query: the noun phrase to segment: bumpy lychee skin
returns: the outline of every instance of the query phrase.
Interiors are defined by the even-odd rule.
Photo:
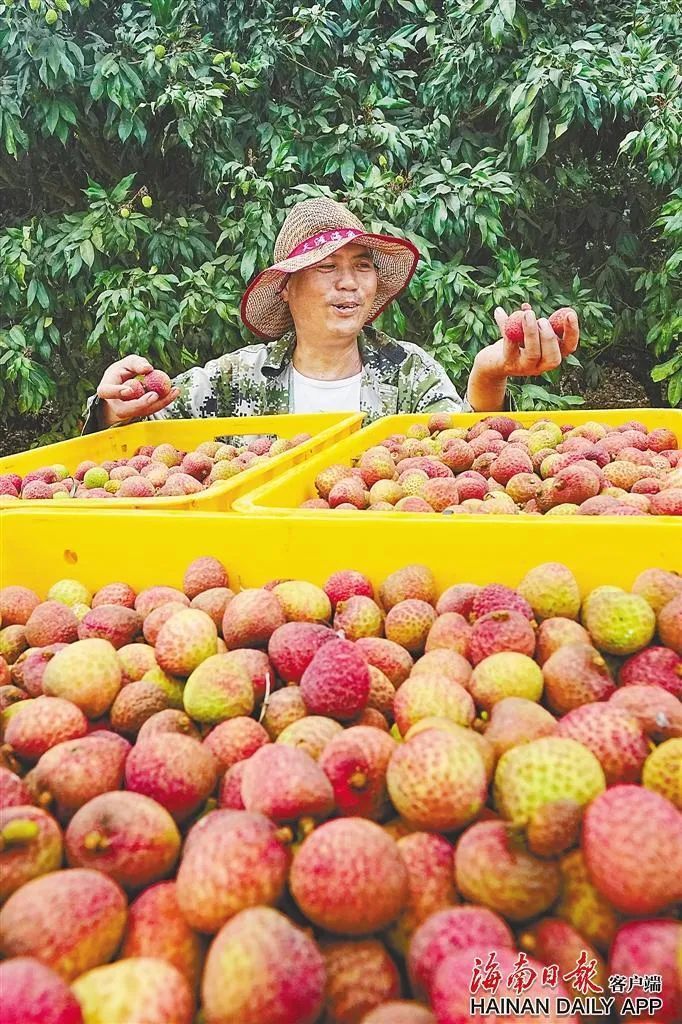
[[[649,745],[638,722],[625,712],[606,703],[590,703],[577,708],[562,717],[556,728],[555,735],[574,739],[593,752],[602,766],[608,785],[639,781],[644,763],[649,752]]]
[[[119,946],[126,919],[126,899],[120,887],[100,872],[83,869],[54,871],[28,882],[11,896],[0,912],[0,946],[5,957],[34,956],[69,982],[91,968],[109,960]]]
[[[212,655],[195,668],[188,679],[183,692],[183,701],[184,707],[189,716],[196,721],[207,724],[214,724],[227,719],[250,714],[254,707],[254,690],[250,679],[244,669],[230,661],[230,653]]]
[[[412,676],[401,686],[394,699],[393,710],[396,722],[403,737],[413,725],[424,718],[432,716],[443,717],[465,727],[473,723],[476,712],[474,702],[470,693],[462,686],[442,676],[420,673]]]
[[[130,751],[125,765],[125,780],[127,788],[152,798],[165,807],[178,822],[184,821],[197,810],[213,790],[217,780],[217,763],[210,750],[188,736],[170,733],[162,733],[147,737]]]
[[[420,599],[407,599],[392,606],[386,617],[384,627],[387,638],[405,648],[410,654],[414,655],[423,652],[429,632],[438,617],[432,605]]]
[[[95,609],[90,609],[79,623],[78,632],[79,639],[98,638],[107,640],[117,649],[134,642],[141,632],[142,628],[142,617],[136,611],[117,605],[100,605]]]
[[[297,685],[290,685],[271,694],[266,706],[265,714],[262,720],[262,724],[271,740],[275,740],[287,726],[307,716],[308,710],[301,694],[301,688]]]
[[[94,732],[81,738],[60,743],[44,753],[31,773],[30,782],[38,804],[48,807],[62,821],[68,821],[75,812],[89,801],[103,793],[120,789],[123,782],[125,760],[131,745],[123,738],[108,732]]]
[[[324,942],[321,948],[327,973],[326,1010],[325,1020],[330,1024],[353,1024],[365,1019],[366,1012],[401,994],[401,982],[397,968],[382,943],[375,939]]]
[[[632,785],[616,785],[593,800],[584,815],[582,845],[589,873],[598,890],[622,913],[634,915],[657,914],[682,897],[682,815],[667,799],[643,787]]]
[[[123,686],[131,682],[140,680],[146,672],[156,667],[157,663],[153,648],[147,644],[139,643],[132,643],[119,648],[117,656],[122,672],[121,682]]]
[[[540,624],[537,633],[537,640],[535,656],[538,663],[542,666],[555,651],[566,644],[577,643],[591,645],[590,637],[587,631],[581,624],[571,619],[559,616],[546,619]]]
[[[0,991],[2,995],[2,1024],[84,1024],[82,1011],[77,999],[61,977],[33,957],[17,957],[0,964]]]
[[[277,738],[277,742],[283,744],[294,747],[303,751],[318,762],[322,753],[333,737],[343,732],[343,726],[333,719],[322,716],[306,716],[285,728]]]
[[[607,591],[599,588],[588,596],[583,611],[583,622],[591,636],[594,644],[601,650],[611,654],[624,655],[632,654],[646,646],[652,640],[656,627],[656,616],[648,602],[640,596],[613,589]]]
[[[392,755],[387,772],[387,782],[389,794],[396,810],[414,827],[431,830],[450,831],[463,827],[477,815],[485,801],[487,786],[486,768],[481,755],[473,744],[462,741],[459,737],[437,729],[430,729],[416,735],[398,747]]]
[[[473,584],[462,583],[454,585],[445,590],[438,599],[436,606],[436,610],[439,616],[449,612],[456,612],[467,618],[471,613],[474,599],[481,588]]]
[[[454,883],[454,851],[452,845],[443,836],[425,832],[415,832],[396,841],[408,871],[409,889],[408,899],[403,911],[388,933],[387,938],[390,945],[402,955],[406,954],[411,939],[418,927],[431,915],[459,902]]]
[[[409,947],[408,967],[411,984],[416,996],[422,996],[429,992],[436,972],[440,965],[449,955],[473,948],[496,950],[514,948],[514,938],[508,924],[497,914],[483,906],[462,906],[441,910],[429,916],[415,932]]]
[[[640,920],[622,924],[615,935],[609,957],[609,974],[631,978],[636,975],[656,974],[661,976],[662,985],[659,996],[663,1001],[663,1007],[656,1012],[656,1019],[663,1024],[675,1024],[682,1015],[682,963],[679,956],[682,945],[682,922],[671,920]],[[648,996],[641,986],[634,985],[628,997],[634,1000]],[[617,996],[617,1006],[621,1008],[625,996]]]
[[[384,929],[396,918],[405,905],[408,894],[408,875],[395,841],[374,823],[360,818],[344,818],[325,823],[306,838],[295,856],[290,875],[290,888],[296,903],[310,921],[332,933],[346,935],[363,935]]]
[[[321,755],[319,763],[332,786],[337,812],[344,816],[354,816],[380,820],[387,814],[389,807],[386,779],[387,766],[396,744],[388,733],[370,726],[354,726],[336,735],[326,746]]]
[[[32,613],[41,603],[40,599],[35,592],[26,587],[12,585],[0,589],[0,621],[3,626],[16,625],[26,625]]]
[[[514,651],[532,657],[535,651],[536,637],[533,627],[526,617],[518,612],[510,610],[491,611],[474,622],[470,641],[469,652],[471,662],[476,665],[485,658],[500,651]]]
[[[29,643],[26,637],[26,627],[17,625],[13,625],[0,629],[0,655],[8,665],[13,665],[26,650],[29,649]]]
[[[649,753],[642,770],[642,784],[647,788],[664,796],[682,812],[682,738],[671,738],[662,743]]]
[[[380,637],[383,633],[383,625],[384,617],[382,611],[373,599],[362,595],[358,595],[337,603],[333,623],[334,629],[341,632],[346,639],[353,641],[363,637]]]
[[[526,655],[511,651],[506,651],[493,654],[477,663],[467,687],[478,707],[489,712],[498,701],[508,697],[520,697],[533,701],[538,701],[542,695],[543,683],[542,671],[536,663]]]
[[[509,446],[498,455],[491,467],[491,477],[505,487],[514,476],[523,473],[533,473],[533,464],[528,454],[521,449]]]
[[[309,713],[346,721],[351,719],[367,705],[370,688],[370,676],[366,661],[350,641],[338,639],[323,645],[314,656],[301,678],[301,694]]]
[[[259,907],[244,911],[226,924],[213,942],[208,954],[202,985],[203,1009],[207,1024],[285,1024],[295,1021],[299,1024],[315,1024],[323,1007],[326,976],[323,958],[315,942],[305,933],[292,925],[283,914],[266,907]],[[238,972],[234,967],[238,964],[243,966]]]
[[[244,804],[241,793],[241,788],[244,770],[247,762],[244,760],[233,765],[228,769],[220,783],[217,806],[221,809],[238,810],[245,810]]]
[[[218,559],[208,556],[204,556],[194,560],[188,567],[183,578],[183,589],[187,597],[191,600],[200,593],[212,588],[227,588],[229,584],[228,575],[224,565]]]
[[[189,925],[200,932],[215,933],[234,915],[247,908],[260,905],[275,904],[281,896],[286,880],[290,859],[290,853],[275,825],[262,815],[243,811],[218,810],[211,812],[194,825],[188,834],[177,876],[177,897],[180,908]]]
[[[658,685],[630,685],[618,688],[609,699],[609,703],[626,711],[639,722],[646,735],[655,742],[675,737],[682,737],[682,707],[679,700]]]
[[[516,612],[525,616],[528,620],[532,621],[534,617],[533,610],[528,602],[519,592],[501,584],[490,584],[481,588],[474,598],[472,604],[472,619],[476,620],[491,612],[503,610]]]
[[[682,594],[682,576],[662,569],[654,568],[642,571],[638,576],[631,587],[632,592],[645,598],[658,615],[663,606],[675,597]]]
[[[474,823],[460,838],[455,851],[455,876],[457,887],[464,897],[472,902],[486,906],[511,921],[527,920],[546,911],[556,901],[560,886],[560,874],[555,862],[541,860],[515,845],[505,823],[493,821]]]
[[[141,893],[130,906],[125,934],[120,954],[121,959],[136,957],[151,957],[168,962],[186,978],[193,992],[199,983],[203,955],[202,944],[198,934],[188,925],[178,906],[176,881],[164,881],[151,886]]]
[[[268,735],[262,725],[247,716],[239,716],[219,724],[207,734],[203,742],[216,758],[220,771],[224,772],[240,761],[248,758],[264,745],[270,742]]]
[[[262,588],[245,589],[234,596],[226,607],[222,627],[222,635],[229,649],[257,647],[266,647],[275,630],[286,622],[283,607],[275,594]]]
[[[661,686],[677,697],[682,697],[682,656],[669,647],[646,647],[627,659],[621,667],[619,678],[623,686]]]
[[[169,619],[162,627],[157,637],[155,648],[157,662],[162,669],[171,675],[183,677],[188,677],[204,660],[217,653],[217,632],[215,624],[209,616],[197,609],[186,609]]]
[[[464,616],[456,612],[446,612],[439,615],[431,627],[427,636],[425,647],[426,651],[441,649],[453,650],[466,659],[469,655],[469,647],[472,628]]]
[[[619,923],[619,916],[613,907],[592,883],[587,868],[582,850],[578,848],[570,851],[560,858],[559,865],[562,877],[561,895],[553,913],[570,924],[601,952],[606,952],[609,948]]]
[[[468,659],[453,649],[435,647],[427,651],[416,662],[410,673],[411,678],[423,675],[443,677],[454,683],[467,688],[471,679],[472,669]]]
[[[530,603],[534,616],[538,621],[559,616],[571,619],[576,619],[580,610],[581,598],[578,583],[570,569],[561,563],[547,563],[530,570],[521,581],[517,590]]]
[[[106,585],[95,592],[90,607],[95,608],[101,605],[117,604],[123,607],[132,608],[134,607],[136,595],[134,590],[127,583],[112,583]]]
[[[667,603],[661,610],[658,616],[658,633],[663,644],[673,650],[678,654],[682,656],[682,594]]]
[[[331,602],[323,589],[307,581],[291,580],[278,584],[272,591],[279,601],[282,607],[287,621],[327,623],[331,619],[332,613]]]
[[[357,650],[361,652],[368,664],[376,667],[386,675],[396,689],[402,684],[409,675],[414,663],[410,654],[398,644],[384,638],[360,638],[355,645]]]
[[[369,493],[366,488],[363,480],[353,477],[345,477],[334,484],[329,492],[327,499],[331,508],[336,508],[349,506],[355,509],[363,510],[369,506]]]
[[[60,828],[52,817],[40,808],[28,805],[7,807],[0,810],[0,904],[4,903],[10,895],[31,879],[59,869],[62,861],[62,836]]]
[[[78,639],[78,621],[71,608],[56,601],[45,601],[36,607],[32,612],[25,626],[25,633],[27,644],[32,647],[42,647],[57,643],[71,643]]]
[[[432,572],[426,566],[418,565],[409,565],[390,574],[380,586],[379,594],[381,602],[386,612],[390,611],[393,606],[404,600],[413,599],[424,601],[430,604],[435,604],[437,593],[436,582]]]
[[[544,707],[533,701],[518,697],[506,697],[493,705],[488,723],[485,729],[484,736],[492,746],[497,758],[513,747],[554,733],[556,728],[556,719]]]
[[[114,647],[105,639],[91,638],[76,641],[57,653],[46,666],[43,676],[43,690],[46,695],[63,698],[78,706],[88,718],[98,718],[110,708],[121,686],[121,668]]]
[[[165,586],[153,586],[141,591],[137,596],[135,600],[135,610],[139,612],[144,619],[156,608],[168,602],[177,602],[189,608],[189,600],[183,592],[174,588]]]
[[[568,644],[561,647],[550,656],[543,666],[546,702],[552,711],[560,715],[589,702],[607,700],[615,691],[615,685],[605,660],[595,648],[584,644]]]
[[[0,809],[16,806],[25,805],[29,805],[33,803],[33,796],[31,791],[27,784],[17,775],[12,771],[5,767],[0,765]]]
[[[83,1009],[86,1021],[105,1021],[109,1024],[125,1024],[132,1019],[149,1024],[191,1024],[193,1013],[192,996],[188,983],[176,968],[163,960],[149,957],[127,958],[90,970],[76,980],[72,988]]]
[[[79,708],[69,701],[49,696],[42,696],[32,700],[20,703],[6,726],[4,739],[18,757],[29,764],[37,761],[47,750],[64,741],[84,736],[88,728],[87,720]]]
[[[334,793],[328,778],[315,760],[301,749],[277,743],[264,745],[249,758],[243,774],[242,797],[246,810],[263,814],[277,823],[297,822],[301,817],[322,820],[330,815],[334,807]]]
[[[96,797],[79,809],[71,820],[65,835],[68,862],[73,867],[94,868],[105,873],[125,889],[136,890],[167,876],[172,870],[179,856],[181,836],[169,813],[155,801],[136,793],[110,792]]]
[[[682,515],[682,487],[669,487],[653,495],[651,499],[650,507],[652,515],[674,516],[678,516]]]
[[[225,587],[214,587],[206,590],[202,591],[193,598],[190,604],[190,608],[195,608],[205,612],[213,619],[220,634],[222,634],[222,624],[226,608],[228,604],[234,595],[233,591],[229,588]]]
[[[344,601],[354,596],[364,596],[374,598],[374,588],[368,577],[361,573],[354,570],[342,570],[331,575],[324,585],[324,589],[331,602],[333,609],[340,601]]]
[[[584,807],[606,788],[603,769],[594,754],[577,741],[565,737],[548,736],[509,749],[499,760],[495,774],[494,785],[495,805],[504,818],[517,823],[528,823],[538,809],[559,800],[572,800]]]
[[[524,312],[521,310],[516,310],[507,317],[504,328],[504,333],[507,340],[517,345],[522,346],[524,341],[524,331],[523,327],[524,319]]]

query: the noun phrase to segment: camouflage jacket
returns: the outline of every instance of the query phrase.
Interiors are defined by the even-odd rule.
[[[293,385],[292,360],[296,339],[293,329],[275,342],[247,346],[180,374],[173,382],[181,394],[172,404],[154,415],[155,419],[173,418],[236,417],[293,412]],[[470,404],[459,395],[443,369],[435,359],[415,344],[396,341],[368,325],[357,338],[363,366],[361,382],[360,411],[365,413],[365,423],[390,414],[435,411],[470,412]],[[95,416],[91,415],[93,399],[89,399],[84,434],[98,429]]]

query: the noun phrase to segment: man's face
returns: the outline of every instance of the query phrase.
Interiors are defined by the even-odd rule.
[[[370,250],[359,244],[347,244],[315,266],[292,274],[281,294],[288,303],[297,330],[340,337],[358,336],[368,318],[377,290],[377,274]]]

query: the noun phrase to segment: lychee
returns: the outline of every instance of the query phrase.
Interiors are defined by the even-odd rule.
[[[176,881],[164,881],[151,886],[139,895],[130,905],[126,928],[120,954],[122,959],[137,957],[150,957],[163,960],[175,967],[186,979],[192,991],[196,990],[200,979],[203,951],[200,938],[184,919],[178,904]]]
[[[615,685],[605,660],[594,647],[584,644],[571,643],[558,648],[543,665],[543,671],[546,701],[551,710],[558,714],[562,714],[580,706],[595,701],[607,700],[615,690]]]
[[[121,686],[121,668],[114,648],[109,641],[97,638],[78,640],[56,654],[46,666],[43,676],[43,689],[45,694],[66,699],[76,705],[90,718],[100,717],[110,708]]]
[[[366,661],[349,640],[334,640],[322,646],[317,652],[303,674],[301,681],[301,694],[309,713],[345,720],[349,720],[366,706],[370,688],[370,677]]]
[[[479,661],[472,673],[468,688],[478,707],[490,712],[495,703],[507,697],[518,697],[533,701],[539,701],[543,688],[543,674],[539,666],[527,655],[511,651],[501,651]]]
[[[509,749],[535,739],[554,734],[556,727],[556,719],[543,707],[534,701],[519,697],[505,697],[493,705],[488,723],[483,736],[491,743],[498,758]]]
[[[193,1001],[188,983],[175,967],[161,959],[148,957],[126,958],[91,970],[78,977],[72,988],[83,1010],[86,1021],[105,1021],[109,1024],[125,1024],[133,1020],[150,1024],[191,1024],[193,1016]]]
[[[250,718],[243,716],[237,716],[219,724],[209,732],[204,741],[204,745],[212,752],[218,763],[220,772],[224,772],[238,762],[248,758],[264,745],[270,741],[267,733],[262,725]]]
[[[2,1014],[3,1024],[84,1024],[81,1008],[76,998],[62,978],[36,959],[31,957],[16,957],[0,964],[0,989],[3,999]]]
[[[125,782],[128,789],[152,798],[165,807],[176,820],[182,822],[192,815],[212,792],[217,780],[217,763],[209,749],[188,736],[171,733],[161,733],[146,737],[142,743],[138,742],[128,755],[125,767]]]
[[[243,775],[242,788],[242,797],[246,810],[263,814],[278,823],[295,822],[302,818],[321,820],[329,816],[334,808],[334,793],[328,778],[314,759],[299,748],[277,743],[264,745],[249,758]]]
[[[70,701],[50,696],[41,696],[32,700],[19,703],[6,726],[4,737],[5,741],[19,758],[29,763],[37,761],[46,751],[65,740],[72,740],[85,735],[88,728],[87,719],[81,710]]]
[[[379,669],[386,675],[397,689],[409,675],[414,663],[412,657],[404,648],[392,641],[384,638],[360,638],[355,645],[369,664]]]
[[[322,716],[309,715],[292,723],[283,730],[277,738],[277,742],[294,747],[303,751],[318,762],[326,747],[335,736],[344,731],[342,725],[333,719]]]
[[[286,621],[285,613],[282,604],[275,593],[264,589],[255,588],[243,590],[232,598],[225,610],[222,629],[223,637],[229,649],[249,647],[265,647],[277,628],[283,626]]]

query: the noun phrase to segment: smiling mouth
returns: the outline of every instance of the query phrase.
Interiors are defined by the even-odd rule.
[[[360,305],[359,303],[340,303],[338,304],[332,304],[332,308],[338,311],[343,312],[350,312],[358,309]]]

